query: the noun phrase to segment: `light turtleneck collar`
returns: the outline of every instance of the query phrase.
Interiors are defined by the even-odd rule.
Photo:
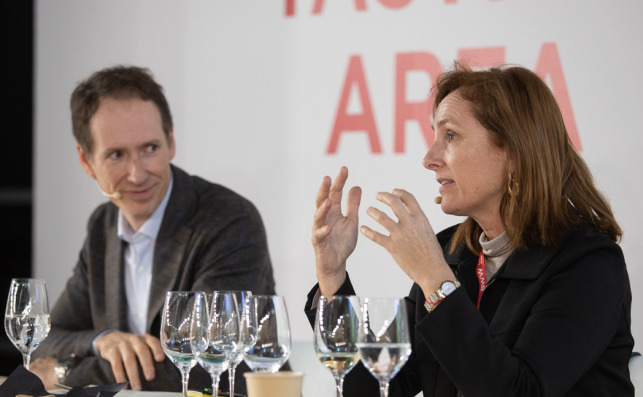
[[[479,241],[482,251],[485,256],[485,268],[487,279],[491,279],[497,272],[502,265],[513,251],[508,235],[504,232],[492,240],[489,240],[484,232],[480,236]]]

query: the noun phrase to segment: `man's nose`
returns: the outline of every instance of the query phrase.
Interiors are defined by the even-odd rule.
[[[141,184],[145,179],[147,173],[144,164],[138,156],[134,156],[130,162],[129,167],[128,173],[128,177],[129,181],[135,184]]]

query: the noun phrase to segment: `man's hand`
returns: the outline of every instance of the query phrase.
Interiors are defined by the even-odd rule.
[[[46,390],[56,389],[55,385],[58,381],[54,369],[55,364],[57,363],[58,359],[54,357],[47,357],[45,358],[37,358],[30,362],[29,366],[29,370],[40,378],[43,383]]]
[[[145,379],[148,381],[154,380],[155,376],[154,361],[161,362],[165,359],[165,355],[162,349],[161,344],[159,339],[151,335],[147,334],[142,335],[116,331],[106,334],[96,341],[96,348],[101,357],[110,362],[113,373],[117,383],[123,382],[129,380],[130,387],[134,390],[141,390],[141,384],[140,375],[138,369],[138,362],[141,365]]]

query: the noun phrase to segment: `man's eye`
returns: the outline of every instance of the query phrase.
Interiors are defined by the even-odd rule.
[[[116,152],[112,152],[109,156],[110,159],[118,159],[123,156],[122,155],[120,151],[119,153],[118,151]]]
[[[454,133],[450,131],[446,133],[448,141],[453,141],[456,137],[455,133]]]
[[[159,146],[156,144],[150,144],[147,149],[148,152],[152,153],[158,150]]]

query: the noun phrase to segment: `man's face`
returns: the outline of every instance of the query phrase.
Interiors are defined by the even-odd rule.
[[[136,232],[153,213],[165,196],[171,179],[170,162],[175,155],[174,134],[170,133],[169,142],[164,133],[160,114],[155,104],[138,98],[124,99],[103,98],[100,103],[99,108],[91,119],[89,125],[93,140],[93,153],[87,155],[78,144],[77,147],[81,164],[88,175],[95,178],[101,190],[110,194],[118,192],[120,197],[111,199],[120,209]]]

